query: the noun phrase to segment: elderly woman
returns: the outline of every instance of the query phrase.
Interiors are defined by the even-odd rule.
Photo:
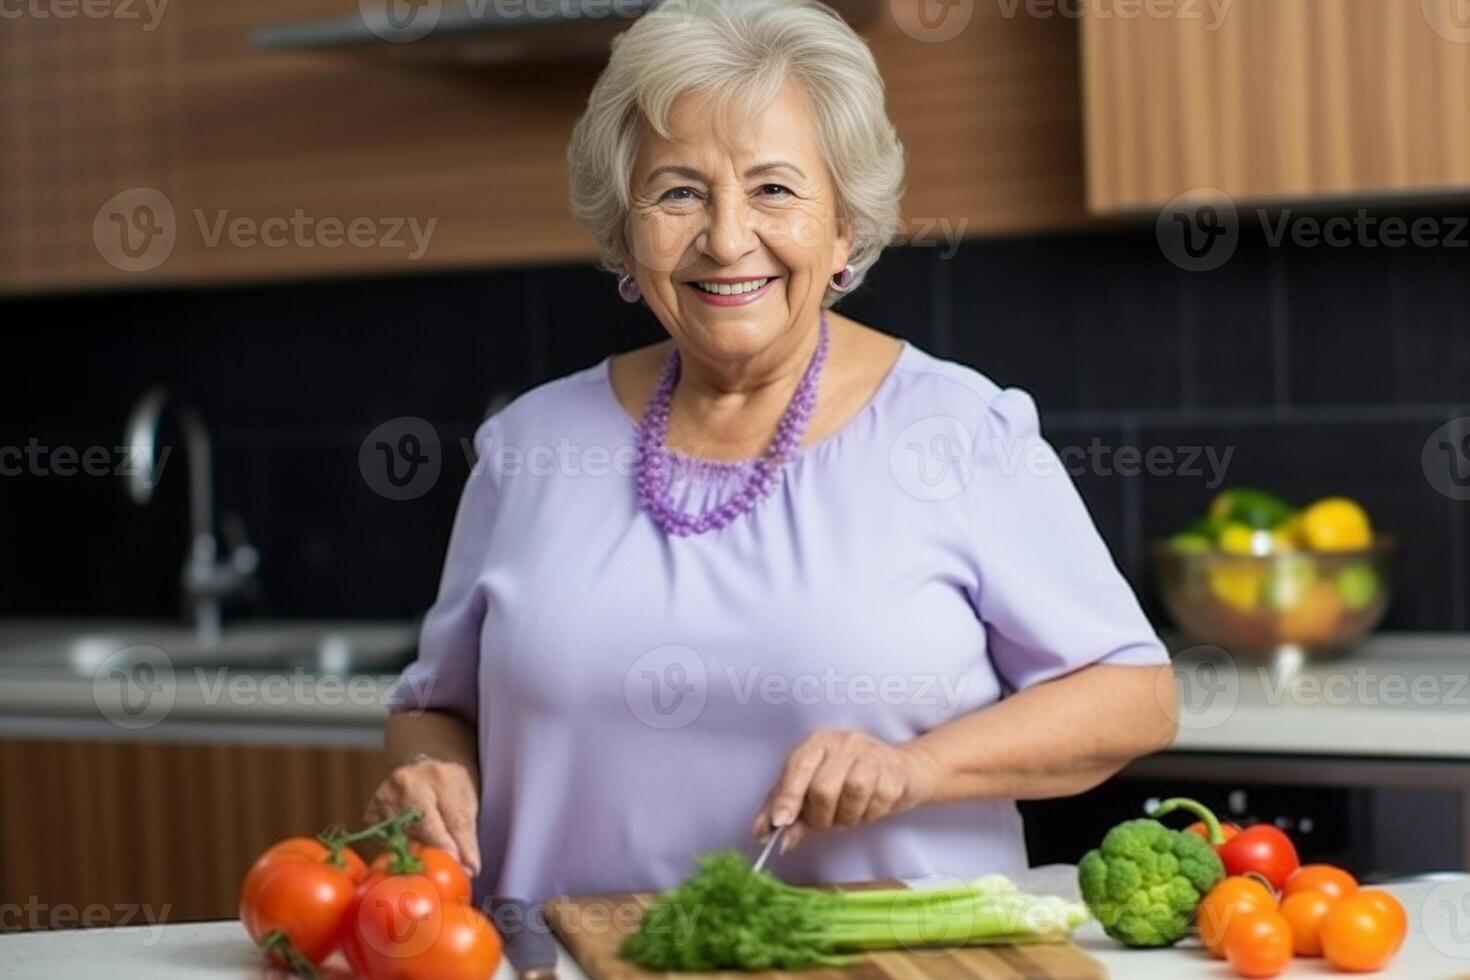
[[[624,301],[645,303],[670,338],[536,388],[485,422],[476,435],[479,460],[463,493],[438,598],[424,622],[419,656],[397,686],[386,742],[396,765],[369,810],[423,809],[422,837],[457,854],[484,892],[530,897],[671,886],[691,870],[694,855],[789,827],[772,868],[785,879],[816,881],[1016,871],[1027,863],[1017,799],[1077,794],[1173,739],[1175,706],[1166,655],[1109,555],[1057,456],[1041,438],[1031,397],[831,311],[834,301],[861,282],[897,231],[903,162],[873,58],[862,40],[827,7],[809,0],[699,0],[662,6],[621,35],[571,140],[572,205],[593,233]]]

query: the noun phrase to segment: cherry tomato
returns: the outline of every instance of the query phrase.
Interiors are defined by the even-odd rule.
[[[322,861],[297,855],[283,858],[249,874],[242,894],[241,919],[249,935],[258,945],[277,931],[283,934],[297,954],[314,963],[324,961],[338,945],[343,918],[352,903],[355,887],[347,872]],[[269,956],[278,966],[290,965],[280,952],[273,950]]]
[[[1237,824],[1220,821],[1221,835],[1227,843],[1241,832],[1241,828]],[[1186,828],[1186,832],[1194,833],[1207,841],[1209,840],[1208,829],[1203,821],[1197,821]]]
[[[1343,970],[1367,972],[1377,970],[1387,963],[1402,944],[1407,930],[1407,917],[1400,903],[1385,892],[1372,889],[1362,889],[1334,903],[1324,918],[1321,927],[1321,942],[1323,953],[1333,965]]]
[[[414,842],[409,845],[409,852],[423,863],[423,868],[417,872],[432,881],[445,901],[466,904],[471,900],[471,887],[469,879],[460,863],[445,851]],[[387,876],[391,874],[394,858],[393,852],[385,852],[375,859],[370,872]]]
[[[1278,828],[1265,824],[1256,824],[1244,829],[1237,835],[1217,848],[1228,875],[1239,875],[1254,871],[1263,875],[1278,892],[1282,890],[1290,876],[1298,869],[1300,862],[1295,848],[1289,837]]]
[[[1286,919],[1275,909],[1257,908],[1236,916],[1226,929],[1224,944],[1226,958],[1239,975],[1252,978],[1273,977],[1282,972],[1291,962],[1293,944],[1291,928]]]
[[[1260,909],[1276,909],[1276,900],[1267,887],[1253,877],[1238,876],[1225,879],[1212,888],[1199,905],[1196,920],[1201,941],[1213,956],[1224,958],[1224,941],[1229,926],[1237,918],[1246,913]]]
[[[1312,864],[1303,866],[1288,879],[1283,890],[1283,898],[1300,891],[1309,890],[1319,891],[1335,899],[1339,899],[1358,889],[1358,882],[1350,873],[1338,867],[1326,864]]]
[[[1317,890],[1299,889],[1283,899],[1279,910],[1291,928],[1294,954],[1305,956],[1322,956],[1321,933],[1321,923],[1337,898]]]

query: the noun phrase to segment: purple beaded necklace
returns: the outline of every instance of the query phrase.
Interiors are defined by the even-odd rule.
[[[723,529],[773,491],[781,466],[795,455],[816,407],[818,383],[829,350],[829,330],[825,310],[821,315],[818,343],[811,360],[776,428],[776,433],[763,455],[755,460],[749,477],[741,488],[717,506],[692,515],[677,508],[670,493],[674,471],[672,455],[665,445],[669,426],[672,397],[681,372],[681,360],[677,348],[671,349],[638,428],[636,480],[639,502],[666,534],[685,536]]]

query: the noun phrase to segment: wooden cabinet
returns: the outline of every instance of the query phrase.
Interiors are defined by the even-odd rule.
[[[364,805],[384,773],[384,761],[377,750],[162,743],[6,739],[0,742],[0,900],[7,904],[0,931],[92,925],[227,918],[235,915],[240,881],[253,858],[270,843],[287,836],[314,833],[335,822],[358,827]]]
[[[251,30],[267,24],[353,14],[356,0],[172,0],[154,21],[138,3],[139,17],[7,18],[0,40],[0,290],[21,291],[276,279],[589,259],[594,245],[567,207],[566,144],[601,65],[594,63],[460,67],[393,63],[368,51],[268,51],[247,45]],[[887,80],[890,110],[908,149],[907,237],[943,247],[951,236],[1056,228],[1085,222],[1075,19],[1018,15],[1006,4],[953,5],[953,35],[923,17],[933,0],[883,0],[864,29]],[[174,241],[139,260],[107,261],[95,238],[120,235],[119,222],[136,220],[134,247],[144,249],[147,231],[169,224]],[[167,202],[144,212],[126,198],[116,219],[102,205],[134,188],[157,189]],[[368,222],[358,245],[324,223]],[[421,250],[407,222],[430,232]]]
[[[1214,187],[1242,200],[1273,200],[1346,195],[1365,198],[1403,194],[1470,193],[1470,121],[1465,100],[1470,90],[1470,23],[1453,20],[1457,0],[1239,0],[1230,3],[1097,0],[1086,5],[1082,34],[1088,201],[1094,211],[1107,212],[1156,206],[1190,190]]]

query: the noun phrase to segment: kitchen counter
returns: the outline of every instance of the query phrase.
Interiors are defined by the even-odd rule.
[[[1170,755],[1226,757],[1259,754],[1470,763],[1470,636],[1455,634],[1380,634],[1343,660],[1306,664],[1288,674],[1227,658],[1215,648],[1193,647],[1177,652],[1174,663],[1181,699],[1180,731]],[[118,725],[100,700],[95,676],[63,662],[48,668],[35,658],[9,659],[0,641],[0,734],[27,737],[118,738],[248,744],[303,744],[370,747],[378,746],[394,676],[390,672],[326,674],[305,669],[258,671],[178,664],[159,676],[168,684],[169,708],[145,724]]]
[[[8,975],[65,980],[94,977],[104,968],[109,980],[256,980],[267,975],[238,922],[217,922],[0,936],[0,962],[6,962]],[[1389,886],[1409,911],[1411,926],[1405,945],[1386,969],[1370,975],[1377,980],[1444,980],[1470,978],[1470,875],[1441,882],[1412,881]],[[1078,931],[1077,943],[1100,961],[1117,980],[1186,980],[1191,977],[1226,979],[1235,974],[1191,942],[1166,950],[1128,950],[1107,939],[1093,922]],[[1071,866],[1051,865],[1016,877],[1024,889],[1076,896],[1075,873]],[[1282,977],[1345,977],[1321,959],[1296,959]],[[585,980],[585,976],[562,948],[558,968],[559,980]],[[502,963],[495,980],[515,980],[508,964]]]

